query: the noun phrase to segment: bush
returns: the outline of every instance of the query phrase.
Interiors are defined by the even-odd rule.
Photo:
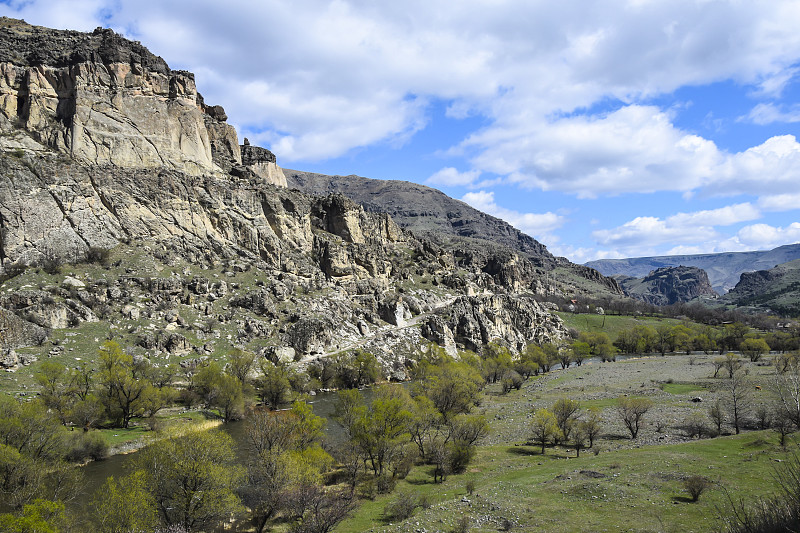
[[[87,262],[104,266],[108,266],[110,259],[111,250],[99,247],[90,247],[87,252]]]
[[[452,530],[453,533],[468,533],[472,529],[471,524],[471,519],[467,516],[462,516],[455,524]]]
[[[415,510],[420,505],[417,496],[407,491],[400,491],[384,508],[384,516],[389,520],[399,521],[404,520],[412,516]]]
[[[96,431],[89,432],[79,432],[77,437],[73,440],[72,445],[66,457],[69,461],[76,462],[81,462],[89,460],[100,460],[108,457],[109,445],[104,435]]]
[[[704,492],[711,486],[711,482],[703,476],[697,475],[693,475],[683,480],[683,488],[690,496],[692,501],[696,502],[702,494]]]

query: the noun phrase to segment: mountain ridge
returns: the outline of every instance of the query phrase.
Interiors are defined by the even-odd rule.
[[[583,264],[599,271],[602,275],[611,276],[621,274],[641,279],[654,270],[664,267],[693,266],[705,270],[712,286],[717,293],[724,294],[738,283],[742,273],[753,271],[770,269],[777,265],[796,259],[800,259],[800,244],[787,244],[769,250],[737,252],[727,252],[708,254],[694,254],[667,256],[656,256],[616,259],[603,259],[591,261]]]

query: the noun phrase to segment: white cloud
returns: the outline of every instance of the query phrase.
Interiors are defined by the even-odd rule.
[[[452,167],[445,167],[435,173],[426,180],[426,183],[437,185],[454,186],[467,186],[473,184],[480,176],[480,172],[475,170],[464,172],[460,172],[456,169]]]
[[[734,241],[739,243],[744,247],[748,249],[770,249],[781,245],[800,241],[800,223],[795,222],[785,227],[777,227],[766,224],[755,224],[744,227],[738,231]]]
[[[788,111],[771,102],[765,103],[762,102],[756,105],[745,118],[741,119],[760,125],[765,125],[778,122],[785,123],[791,123],[800,122],[800,106],[796,105],[791,106]]]
[[[612,114],[604,120],[551,119],[610,99],[633,103],[652,95],[669,93],[682,86],[729,80],[760,87],[761,94],[778,94],[793,77],[800,54],[799,5],[791,0],[764,3],[672,1],[667,2],[555,3],[462,1],[456,8],[447,3],[411,0],[406,3],[304,0],[289,3],[271,0],[261,2],[196,0],[188,10],[184,2],[161,0],[122,2],[33,0],[0,7],[4,14],[20,13],[34,23],[89,29],[106,17],[112,26],[142,41],[175,66],[203,73],[197,80],[208,102],[222,104],[243,134],[268,141],[283,160],[331,158],[360,147],[387,142],[401,142],[425,124],[426,103],[432,99],[448,102],[448,115],[461,118],[479,113],[488,119],[488,127],[477,136],[476,170],[498,169],[532,185],[590,195],[606,194],[655,179],[654,189],[690,187],[706,176],[704,169],[718,156],[712,143],[673,128],[668,117],[648,110],[644,121]],[[619,138],[605,138],[604,147],[574,147],[579,141],[603,141],[603,134],[614,134],[619,126]],[[552,127],[560,142],[547,141],[555,156],[539,147]],[[651,139],[658,143],[637,156],[638,139]],[[524,158],[512,151],[517,147],[535,152]],[[652,164],[645,164],[645,156],[656,156]],[[664,177],[674,171],[672,186]],[[573,141],[569,133],[584,134]]]
[[[773,211],[783,211],[794,210],[800,208],[800,193],[782,193],[784,194],[779,194],[763,196],[758,199],[758,206],[764,210]]]
[[[550,233],[563,225],[566,221],[565,217],[551,212],[541,213],[522,213],[502,207],[496,204],[494,197],[494,192],[488,191],[467,192],[461,200],[473,207],[504,220],[521,231],[548,244],[556,242],[556,238]]]
[[[614,229],[595,230],[592,234],[598,243],[605,246],[612,246],[620,250],[632,252],[628,255],[643,255],[639,250],[677,242],[683,243],[666,253],[689,253],[676,251],[683,249],[694,249],[709,252],[713,251],[721,237],[715,226],[726,226],[760,218],[761,214],[757,208],[747,202],[711,210],[706,210],[689,213],[679,213],[663,219],[656,217],[638,217]]]

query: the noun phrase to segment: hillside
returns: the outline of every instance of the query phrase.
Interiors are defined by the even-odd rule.
[[[532,340],[560,339],[565,333],[559,319],[536,303],[537,294],[621,294],[615,282],[586,267],[553,257],[542,244],[499,221],[431,189],[404,183],[342,177],[337,186],[310,186],[303,192],[287,188],[287,177],[270,150],[240,142],[221,105],[208,105],[196,89],[193,73],[173,70],[141,45],[102,28],[90,33],[48,29],[5,18],[0,20],[0,257],[2,335],[0,351],[5,368],[16,369],[51,354],[54,342],[72,343],[90,351],[99,329],[143,357],[164,357],[164,364],[216,356],[236,347],[307,366],[332,354],[362,346],[378,355],[385,373],[403,379],[405,366],[431,340],[453,353],[458,349],[480,350],[491,341],[519,350]],[[367,209],[338,193],[344,182],[372,197]],[[400,211],[402,205],[419,205],[424,218]],[[299,173],[293,171],[291,185],[297,186]],[[425,218],[430,226],[410,223]]]
[[[681,302],[687,302],[700,296],[716,297],[717,293],[711,287],[707,274],[701,268],[680,266],[659,268],[649,273],[644,278],[634,278],[620,275],[616,278],[627,295],[654,305],[669,305]]]
[[[772,313],[784,316],[796,317],[800,312],[800,260],[794,260],[776,266],[768,270],[743,273],[740,282],[730,291],[720,299],[720,303],[761,312]]]
[[[541,267],[550,281],[561,286],[570,287],[577,293],[620,295],[621,291],[614,280],[603,276],[593,269],[572,263],[562,257],[554,257],[544,245],[502,220],[482,212],[433,188],[405,181],[372,179],[358,176],[332,176],[286,169],[287,186],[312,194],[342,194],[358,203],[368,212],[387,213],[400,226],[441,245],[461,249],[465,255],[481,254],[486,248],[507,248],[511,254],[520,254],[537,267]]]
[[[778,247],[767,251],[733,252],[710,254],[665,256],[618,259],[604,259],[587,262],[586,266],[596,269],[605,276],[627,275],[636,278],[643,278],[651,271],[664,267],[693,266],[705,270],[713,288],[717,293],[723,294],[738,284],[741,273],[772,268],[777,265],[800,258],[800,243]]]

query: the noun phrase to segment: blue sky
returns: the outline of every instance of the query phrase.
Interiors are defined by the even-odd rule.
[[[240,135],[275,152],[282,167],[327,173],[413,181],[428,184],[508,222],[545,243],[553,253],[581,262],[596,258],[763,249],[800,241],[800,31],[800,3],[793,1],[639,0],[598,2],[485,0],[380,2],[368,1],[196,1],[0,0],[0,15],[22,18],[33,24],[89,31],[102,24],[140,42],[166,59],[172,68],[192,70],[206,102],[223,105]]]

